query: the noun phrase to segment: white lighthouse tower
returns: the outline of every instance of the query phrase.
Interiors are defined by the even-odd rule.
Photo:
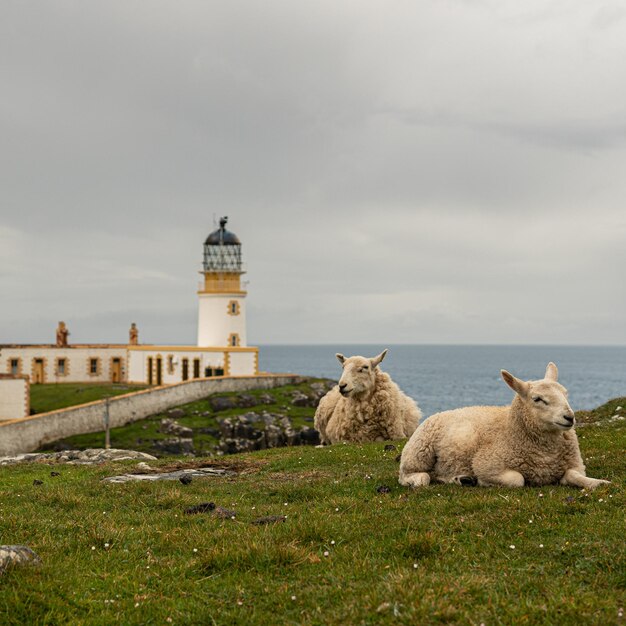
[[[245,273],[242,262],[241,243],[236,235],[226,229],[228,217],[221,217],[219,229],[211,233],[204,242],[203,279],[199,291],[198,340],[196,344],[200,347],[214,347],[218,346],[243,347],[247,346],[245,303],[246,291],[242,289],[241,276]]]

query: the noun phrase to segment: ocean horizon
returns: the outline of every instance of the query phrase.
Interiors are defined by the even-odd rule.
[[[614,397],[626,396],[626,346],[522,345],[374,344],[268,344],[259,346],[259,367],[260,371],[301,374],[337,380],[341,374],[341,367],[334,354],[373,356],[388,348],[388,353],[381,366],[406,393],[417,401],[425,416],[444,410],[473,405],[504,405],[511,401],[513,393],[500,377],[500,369],[506,369],[519,378],[530,380],[542,379],[547,365],[551,360],[559,367],[559,380],[569,391],[570,402],[574,410],[591,409]]]

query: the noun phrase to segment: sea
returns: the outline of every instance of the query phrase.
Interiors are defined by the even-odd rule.
[[[523,380],[535,380],[543,378],[547,364],[552,360],[559,367],[559,380],[569,391],[569,399],[573,409],[592,409],[615,397],[626,396],[626,346],[609,346],[451,345],[268,345],[259,347],[259,370],[277,373],[292,373],[338,380],[341,374],[341,367],[335,356],[338,352],[348,356],[358,355],[372,357],[389,348],[388,352],[380,367],[389,374],[405,393],[415,399],[425,416],[441,411],[471,405],[506,405],[512,400],[513,393],[500,377],[500,370],[505,369]]]

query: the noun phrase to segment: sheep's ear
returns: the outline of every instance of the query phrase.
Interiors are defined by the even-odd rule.
[[[370,360],[373,368],[377,367],[382,361],[385,357],[389,349],[385,349],[384,351],[377,356]]]
[[[509,387],[521,396],[523,397],[527,396],[528,392],[528,383],[517,378],[505,370],[501,370],[502,377]]]
[[[545,379],[550,380],[556,382],[558,379],[558,369],[556,365],[552,362],[550,362],[547,367],[545,375]]]
[[[340,363],[343,365],[346,359],[346,357],[342,354],[341,353],[337,353],[336,356]]]

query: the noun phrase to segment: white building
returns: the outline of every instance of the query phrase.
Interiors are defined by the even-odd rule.
[[[135,324],[131,326],[128,344],[92,344],[70,345],[67,341],[68,333],[63,322],[59,322],[56,345],[0,345],[0,372],[15,376],[28,376],[33,383],[92,382],[114,382],[146,383],[153,385],[171,384],[195,378],[218,376],[254,375],[258,373],[258,347],[247,347],[245,305],[246,291],[242,290],[241,277],[244,273],[240,242],[235,234],[226,230],[227,218],[221,218],[219,229],[209,235],[205,241],[202,279],[198,293],[198,346],[149,345],[139,344]]]
[[[0,374],[0,421],[16,419],[20,419],[28,416],[30,403],[29,400],[29,389],[28,378],[25,376],[12,376],[8,374]]]

